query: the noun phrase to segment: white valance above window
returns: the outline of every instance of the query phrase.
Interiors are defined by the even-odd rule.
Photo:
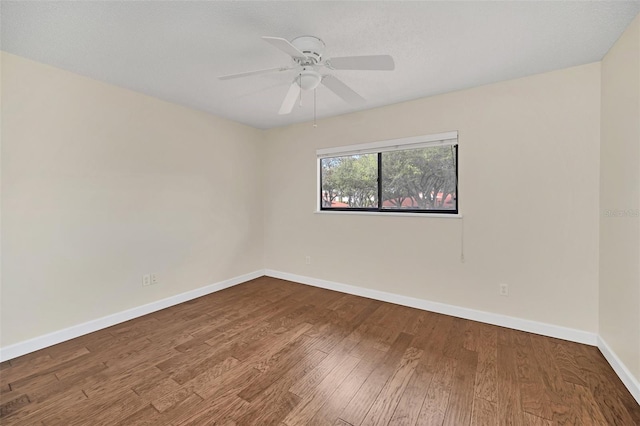
[[[324,158],[353,155],[395,151],[446,145],[456,145],[458,142],[458,131],[452,131],[443,133],[410,137],[352,145],[331,148],[317,149],[317,158]]]

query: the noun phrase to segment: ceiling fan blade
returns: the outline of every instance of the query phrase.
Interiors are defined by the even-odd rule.
[[[300,93],[300,87],[297,82],[297,77],[291,85],[285,97],[278,113],[280,115],[285,115],[291,113],[291,112]]]
[[[341,98],[348,103],[356,106],[364,104],[366,102],[365,99],[358,94],[340,80],[335,77],[331,75],[323,76],[322,84],[332,91]]]
[[[332,58],[325,61],[329,68],[340,70],[394,70],[395,66],[393,58],[389,55],[372,55],[368,56],[352,56]]]
[[[278,68],[273,68],[251,71],[234,74],[219,76],[218,78],[221,80],[226,80],[244,77],[250,76],[270,73],[278,71],[284,71],[289,70],[294,68],[291,67],[276,67]]]
[[[307,58],[307,55],[300,51],[287,40],[283,38],[264,36],[261,38],[266,41],[275,47],[294,58],[305,59]]]

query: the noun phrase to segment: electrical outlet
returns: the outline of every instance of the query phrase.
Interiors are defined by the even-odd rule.
[[[507,284],[501,283],[503,284],[499,284],[499,294],[502,296],[508,296],[509,292],[508,284]]]
[[[153,285],[158,284],[159,280],[157,274],[153,273],[155,274],[151,274],[150,278],[152,286]]]
[[[142,280],[142,284],[143,286],[147,286],[151,285],[151,275],[149,274],[144,274]]]
[[[311,258],[310,256],[306,256],[305,259],[305,263],[308,265],[312,264],[311,263]]]

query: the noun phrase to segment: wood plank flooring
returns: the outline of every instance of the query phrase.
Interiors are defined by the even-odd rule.
[[[0,364],[0,421],[1,425],[344,425],[640,425],[640,408],[596,348],[270,278],[264,277]]]

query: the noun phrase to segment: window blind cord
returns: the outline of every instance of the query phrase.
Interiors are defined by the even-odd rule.
[[[460,232],[461,237],[460,244],[461,244],[460,249],[460,259],[461,263],[465,263],[464,248],[464,217],[461,217],[460,221],[461,225],[461,234]]]
[[[460,240],[460,259],[461,263],[465,263],[464,248],[464,217],[462,217],[460,223],[461,223]],[[453,159],[455,156],[454,150],[453,146],[451,146],[452,156]],[[458,188],[458,183],[456,180],[456,198],[457,198]],[[452,167],[456,168],[455,161],[452,165]]]
[[[317,128],[316,117],[316,90],[318,89],[314,89],[314,109],[313,124],[313,128]]]

